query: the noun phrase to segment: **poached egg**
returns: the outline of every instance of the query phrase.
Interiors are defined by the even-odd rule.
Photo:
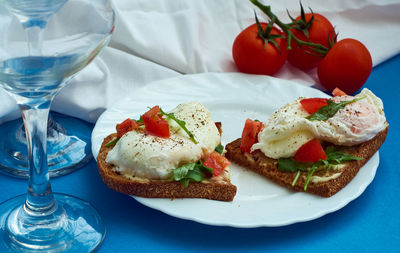
[[[177,119],[185,121],[187,129],[193,134],[198,143],[196,144],[192,141],[184,130],[173,121],[169,121],[170,129],[170,138],[161,138],[147,134],[142,131],[132,131],[128,132],[121,137],[113,148],[107,155],[106,162],[114,164],[116,170],[129,177],[136,177],[148,179],[170,179],[175,168],[187,163],[197,162],[201,158],[212,152],[221,141],[221,137],[208,109],[200,103],[196,102],[188,102],[190,103],[180,104],[172,111]]]
[[[264,128],[258,135],[258,142],[252,146],[252,150],[260,149],[266,156],[275,159],[293,157],[298,149],[307,142],[315,138],[323,141],[327,141],[337,145],[352,146],[370,140],[378,133],[387,127],[382,101],[369,90],[365,88],[355,96],[338,96],[331,99],[335,102],[346,101],[358,98],[363,98],[357,101],[346,105],[344,109],[340,109],[334,116],[324,121],[308,120],[306,117],[310,115],[307,111],[303,109],[300,102],[302,98],[299,98],[293,102],[282,107],[268,118],[264,123]]]

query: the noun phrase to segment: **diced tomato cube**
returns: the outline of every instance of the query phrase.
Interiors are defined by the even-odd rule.
[[[169,125],[168,121],[167,121],[160,117],[160,110],[159,106],[154,106],[154,107],[149,110],[149,111],[142,115],[142,117],[145,127],[146,132],[149,134],[160,137],[165,138],[169,138],[170,136]]]
[[[332,95],[335,96],[343,96],[347,95],[346,93],[337,87],[332,91]]]
[[[294,160],[302,162],[316,162],[320,160],[324,160],[328,158],[327,157],[326,154],[321,145],[318,139],[312,139],[306,143],[301,146],[297,151],[294,157]]]
[[[316,112],[322,107],[328,105],[327,100],[326,98],[308,98],[300,100],[300,103],[305,110],[310,114],[312,114]]]
[[[262,129],[263,125],[262,122],[256,121],[250,120],[252,119],[247,119],[242,133],[241,139],[241,143],[240,148],[242,152],[250,152],[253,145],[254,144],[258,142],[258,134]]]
[[[117,137],[120,138],[127,132],[135,130],[138,126],[137,122],[129,118],[118,124],[116,125]]]
[[[213,152],[209,154],[203,164],[205,166],[213,169],[213,176],[217,176],[221,174],[224,170],[226,167],[231,165],[231,162],[225,157],[219,154],[218,152],[214,151]]]

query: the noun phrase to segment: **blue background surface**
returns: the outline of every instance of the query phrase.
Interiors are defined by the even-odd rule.
[[[360,197],[339,210],[312,221],[280,227],[268,227],[245,229],[211,226],[172,217],[142,205],[132,198],[108,189],[102,182],[97,172],[97,167],[94,160],[81,169],[69,175],[52,180],[53,191],[74,195],[88,201],[94,205],[103,217],[107,230],[106,237],[98,252],[155,252],[159,251],[188,252],[210,251],[215,252],[227,251],[232,252],[318,252],[400,252],[400,194],[399,123],[400,73],[400,54],[374,68],[370,77],[364,86],[371,90],[384,101],[386,115],[390,126],[387,140],[380,149],[380,163],[374,180]],[[4,201],[12,197],[26,192],[27,181],[0,175],[0,202]]]

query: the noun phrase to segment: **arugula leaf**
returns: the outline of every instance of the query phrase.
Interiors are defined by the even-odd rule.
[[[189,170],[193,170],[196,164],[194,163],[189,163],[187,164],[186,164],[173,170],[173,176],[174,180],[179,181],[183,179],[184,179],[187,174]]]
[[[344,109],[347,104],[353,103],[360,100],[366,98],[364,97],[360,97],[362,98],[357,98],[352,100],[339,102],[340,103],[336,103],[328,99],[327,102],[329,104],[318,109],[318,111],[314,113],[307,117],[307,119],[311,121],[315,120],[322,121],[326,120],[332,117],[336,114],[338,110],[343,109]]]
[[[333,146],[331,146],[327,148],[325,152],[327,156],[327,160],[332,163],[336,163],[339,164],[346,161],[357,160],[362,160],[362,158],[354,156],[350,154],[341,152],[336,150]]]
[[[302,171],[298,170],[296,175],[292,183],[292,187],[294,187],[301,173],[301,172]]]
[[[353,160],[362,160],[362,158],[354,156],[350,154],[338,151],[333,146],[329,146],[325,151],[327,158],[326,160],[320,160],[317,162],[311,163],[313,162],[301,162],[297,161],[292,158],[282,158],[278,159],[278,170],[286,172],[293,172],[291,173],[297,172],[296,176],[292,182],[292,186],[293,188],[300,176],[301,172],[308,172],[307,177],[304,186],[304,191],[306,191],[309,183],[313,174],[317,171],[325,169],[329,169],[330,165],[334,165]]]
[[[106,144],[105,143],[105,147],[108,147],[113,146],[118,142],[119,138],[116,138],[114,139]]]
[[[292,172],[303,171],[307,171],[309,167],[313,166],[312,165],[312,163],[299,162],[295,160],[291,157],[292,158],[279,158],[278,161],[278,170],[286,172]]]
[[[195,166],[193,170],[189,170],[185,178],[189,178],[191,180],[196,182],[200,182],[202,181],[204,177],[204,173],[201,168],[202,167],[196,166]]]
[[[175,121],[188,135],[192,141],[193,143],[198,144],[197,140],[194,137],[193,133],[190,132],[186,127],[186,122],[178,119],[175,117],[174,113],[168,113],[164,112],[160,107],[160,114],[165,116],[169,119],[171,119]]]
[[[143,119],[142,115],[141,115],[139,120],[133,120],[136,121],[138,123],[144,123],[143,120]]]
[[[204,170],[211,175],[213,174],[213,169],[204,165],[202,162],[201,165],[203,169]]]
[[[186,187],[187,187],[190,181],[190,179],[189,178],[185,178],[181,180],[180,179],[181,184]]]
[[[224,150],[224,146],[221,144],[219,144],[215,149],[216,152],[220,154],[222,154]]]
[[[213,172],[212,168],[207,167],[205,166],[200,162],[196,163],[190,163],[186,164],[174,169],[173,172],[173,179],[176,181],[180,181],[183,186],[187,187],[189,183],[189,182],[193,181],[194,182],[200,182],[204,179],[205,175],[205,172],[211,174],[211,176]]]
[[[318,167],[317,163],[315,163],[308,172],[308,173],[304,186],[304,191],[306,191],[309,183],[311,179],[311,178],[314,173],[318,168],[319,166]]]

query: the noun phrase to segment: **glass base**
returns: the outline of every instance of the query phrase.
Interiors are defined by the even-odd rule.
[[[91,147],[91,140],[90,140],[92,128],[90,124],[78,119],[61,114],[52,112],[49,117],[47,145],[49,177],[55,177],[68,174],[82,167],[92,158]],[[3,142],[0,142],[0,172],[7,175],[22,178],[28,178],[29,172],[27,158],[27,147],[24,129],[22,119],[17,119],[0,125],[0,138]]]
[[[53,216],[59,218],[56,223],[51,218],[46,220],[45,217],[36,217],[41,220],[40,228],[30,227],[25,224],[18,224],[18,222],[14,222],[16,214],[20,211],[26,200],[26,195],[21,195],[6,201],[0,204],[0,251],[4,252],[5,250],[13,252],[90,252],[99,247],[103,240],[105,235],[105,227],[102,219],[98,213],[89,203],[77,198],[68,195],[60,194],[53,194],[59,207]],[[11,234],[10,231],[15,231],[19,232]],[[10,218],[13,222],[7,222]]]

